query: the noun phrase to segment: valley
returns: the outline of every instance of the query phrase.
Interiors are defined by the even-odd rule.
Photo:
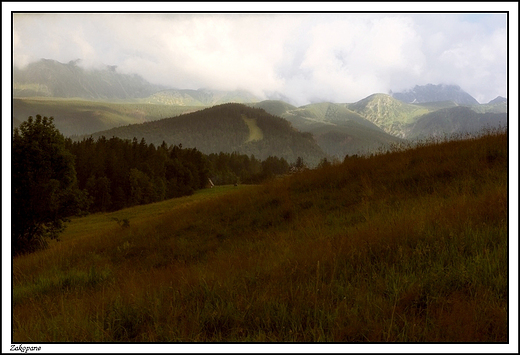
[[[299,156],[304,158],[310,166],[316,166],[322,158],[342,160],[346,155],[370,154],[410,140],[425,139],[447,135],[474,134],[488,128],[507,127],[507,98],[497,98],[486,104],[480,104],[456,85],[433,85],[417,86],[403,93],[374,94],[353,103],[319,102],[298,107],[279,100],[262,100],[245,90],[223,91],[206,89],[190,90],[154,86],[138,77],[119,73],[112,67],[92,71],[84,70],[74,62],[64,64],[49,60],[43,60],[14,73],[13,92],[13,128],[29,117],[38,114],[54,118],[55,125],[65,136],[80,139],[87,137],[114,136],[126,139],[143,139],[158,146],[164,141],[168,144],[181,144],[199,149],[205,153],[238,152],[264,158],[272,154],[284,158],[291,163]],[[183,116],[228,103],[233,103],[261,109],[288,122],[295,129],[315,141],[301,145],[291,142],[281,143],[279,139],[286,139],[294,133],[273,136],[251,117],[246,115],[241,124],[216,126],[208,121],[197,124],[188,122],[195,116]],[[317,145],[312,149],[308,144]]]

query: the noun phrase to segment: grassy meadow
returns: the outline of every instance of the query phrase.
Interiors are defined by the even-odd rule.
[[[256,186],[220,187],[199,191],[195,195],[106,214],[98,214],[73,219],[59,242],[52,244],[48,249],[13,259],[13,342],[279,342],[508,342],[508,134],[491,131],[480,137],[440,142],[430,142],[369,157],[349,157],[341,164],[294,174]]]

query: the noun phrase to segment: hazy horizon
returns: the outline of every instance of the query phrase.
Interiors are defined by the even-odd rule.
[[[262,99],[277,97],[298,105],[321,101],[340,102],[356,102],[374,93],[400,92],[412,89],[416,85],[436,84],[457,85],[483,104],[499,96],[507,97],[507,15],[503,13],[383,13],[208,13],[158,13],[14,13],[13,18],[13,66],[21,67],[44,58],[66,63],[80,58],[79,65],[86,68],[115,65],[119,73],[140,75],[149,82],[180,89],[247,90]]]

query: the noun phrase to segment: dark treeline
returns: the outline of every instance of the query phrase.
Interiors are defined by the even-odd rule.
[[[66,139],[66,149],[74,155],[78,187],[87,192],[91,200],[89,212],[112,211],[131,206],[156,202],[175,197],[190,195],[196,190],[207,187],[210,178],[215,185],[241,183],[258,183],[264,180],[289,171],[289,165],[283,158],[271,157],[261,161],[252,156],[242,155],[235,153],[225,153],[205,155],[196,149],[173,145],[168,146],[165,142],[157,147],[153,144],[147,144],[144,138],[139,141],[135,138],[131,140],[114,137],[109,139],[102,137],[95,140],[89,137],[77,143],[70,139]]]
[[[286,174],[289,170],[289,165],[285,159],[276,157],[270,156],[263,161],[256,159],[254,155],[249,156],[244,154],[232,153],[221,153],[217,154],[210,154],[207,158],[210,165],[211,177],[212,181],[217,185],[237,183],[244,183],[249,184],[254,183],[258,183],[278,175]]]
[[[144,139],[123,140],[115,137],[108,139],[102,137],[96,140],[88,138],[80,142],[66,141],[66,147],[75,157],[75,167],[79,189],[87,191],[92,200],[90,212],[115,210],[130,206],[155,202],[166,199],[190,194],[206,185],[209,172],[206,161],[201,153],[195,149],[183,149],[177,146],[168,147],[166,144],[156,147],[152,144],[147,144]]]

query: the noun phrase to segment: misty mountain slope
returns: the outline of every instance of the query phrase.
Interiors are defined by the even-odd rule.
[[[487,128],[507,127],[507,113],[478,113],[468,107],[461,106],[439,110],[422,116],[410,127],[408,138],[443,137],[446,135],[470,133],[477,133]]]
[[[95,138],[103,136],[108,137],[114,136],[125,139],[144,138],[146,142],[159,145],[163,142],[176,145],[181,144],[186,148],[195,148],[206,154],[224,152],[231,153],[236,151],[241,154],[253,155],[257,158],[264,159],[270,156],[282,157],[291,163],[301,156],[308,165],[316,165],[326,155],[314,140],[311,134],[297,131],[286,120],[272,115],[261,109],[253,108],[240,104],[223,104],[180,116],[141,124],[129,125],[95,133],[90,136]],[[261,131],[261,140],[258,136]]]
[[[405,138],[407,135],[407,127],[412,123],[416,121],[418,117],[431,111],[430,109],[418,105],[414,105],[405,103],[385,94],[373,94],[355,103],[350,104],[346,104],[347,108],[359,114],[386,132],[400,138]]]
[[[13,68],[13,97],[50,97],[96,99],[130,99],[147,97],[156,92],[164,89],[165,87],[151,84],[137,75],[118,74],[115,67],[106,67],[102,69],[85,69],[77,65],[77,61],[72,61],[66,64],[53,60],[42,59],[29,65],[23,69]]]
[[[180,106],[133,103],[114,103],[103,101],[93,101],[69,99],[43,99],[15,98],[12,102],[13,107],[12,118],[19,122],[25,121],[30,115],[34,117],[38,114],[49,117],[54,117],[54,125],[66,136],[88,134],[124,125],[141,123],[179,115],[183,113],[197,111],[204,107]]]
[[[504,103],[507,103],[508,100],[505,98],[501,96],[497,96],[495,99],[491,100],[488,104],[492,105]]]
[[[267,100],[250,105],[254,107],[259,107],[274,115],[284,118],[290,122],[296,128],[302,131],[308,132],[312,131],[315,127],[323,125],[332,126],[349,122],[354,122],[360,125],[371,129],[380,130],[376,125],[367,120],[359,114],[350,110],[343,104],[336,104],[327,102],[311,104],[298,107],[288,104],[282,101]]]
[[[376,130],[364,127],[354,122],[346,122],[348,123],[339,124],[331,126],[322,124],[322,125],[317,124],[308,132],[312,133],[321,148],[329,155],[337,158],[341,160],[347,155],[374,153],[381,149],[384,149],[395,143],[399,143],[404,140],[391,135],[379,129]]]
[[[296,109],[286,113],[286,115],[282,116],[290,121],[298,122],[303,122],[302,119],[317,122],[342,123],[351,121],[372,129],[379,129],[376,125],[369,121],[361,115],[340,104],[337,104],[325,102],[326,103],[318,103],[302,106]]]
[[[135,100],[145,103],[167,105],[192,106],[213,106],[219,104],[231,102],[243,103],[258,102],[259,98],[244,90],[224,91],[204,89],[195,90],[181,89],[172,89],[164,86],[151,84],[144,79],[137,75],[118,74],[116,66],[107,66],[102,69],[85,69],[78,65],[79,60],[66,63],[61,63],[54,60],[43,59],[28,65],[24,69],[13,68],[13,97],[20,97],[78,98],[92,100]]]
[[[477,100],[463,90],[457,85],[448,85],[440,84],[438,85],[429,84],[421,86],[416,85],[413,89],[399,93],[392,93],[393,97],[401,101],[408,103],[420,103],[442,101],[452,101],[460,105],[478,105],[479,103]]]
[[[283,101],[279,100],[265,100],[263,101],[249,104],[249,106],[263,109],[267,112],[273,115],[281,117],[287,112],[297,109],[297,107]]]
[[[296,107],[285,102],[274,100],[259,101],[254,95],[244,90],[222,91],[205,89],[193,90],[170,89],[151,84],[137,75],[120,74],[114,66],[108,66],[103,69],[83,69],[76,60],[65,64],[52,60],[43,59],[22,69],[13,68],[13,120],[16,124],[38,114],[54,117],[56,126],[65,136],[88,134],[130,124],[147,122],[177,115],[228,102],[245,103],[252,107],[261,108],[273,115],[284,118],[300,131],[313,133],[329,154],[337,155],[346,152],[343,148],[358,149],[353,142],[373,140],[368,146],[391,140],[377,131],[383,131],[395,137],[408,138],[413,125],[423,114],[464,105],[470,107],[475,113],[507,113],[507,99],[499,97],[482,106],[456,85],[434,85],[418,86],[405,93],[395,93],[391,96],[383,94],[373,94],[357,102],[337,104],[328,102],[317,103]],[[453,131],[452,121],[440,121],[436,123],[436,132],[443,129],[440,122],[444,122],[446,134]],[[413,136],[420,135],[427,136],[428,132],[417,132],[421,124],[414,129]],[[400,101],[396,97],[417,102],[413,104]],[[334,149],[332,142],[342,143]]]
[[[454,107],[459,106],[457,103],[451,100],[447,100],[449,101],[438,101],[419,103],[415,103],[414,105],[426,108],[431,111],[433,111],[441,109]]]
[[[481,113],[507,113],[508,111],[508,100],[502,97],[500,97],[493,100],[486,104],[476,105],[470,106],[471,109],[476,112]]]
[[[357,113],[347,109],[344,104],[319,103],[296,107],[280,101],[271,100],[254,104],[254,106],[263,108],[270,113],[287,119],[293,126],[301,131],[312,133],[320,147],[329,155],[341,159],[347,155],[360,154],[373,151],[393,143],[401,142],[402,140],[387,133]]]
[[[148,103],[187,106],[212,106],[230,102],[239,103],[250,103],[260,101],[257,97],[250,93],[244,90],[226,91],[203,89],[196,90],[180,89],[168,89],[156,93],[143,100]]]

